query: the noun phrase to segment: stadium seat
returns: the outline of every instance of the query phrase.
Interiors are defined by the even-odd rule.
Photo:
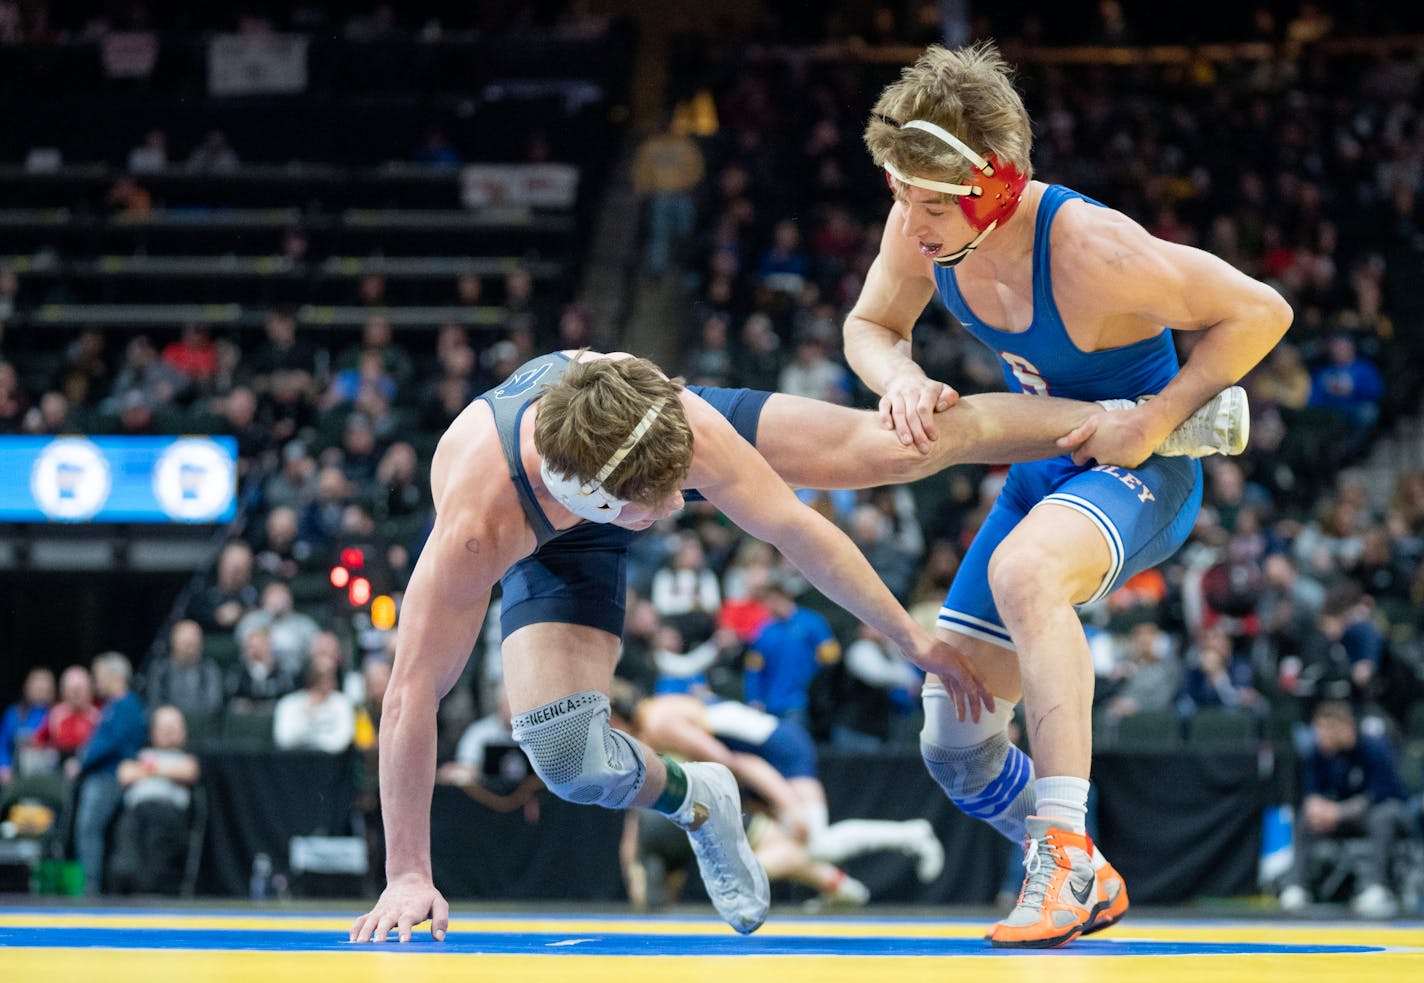
[[[225,631],[209,633],[205,636],[203,649],[204,655],[216,664],[220,670],[225,672],[239,661],[240,653],[240,646],[233,635]]]
[[[19,776],[0,792],[0,820],[12,819],[12,808],[22,805],[48,810],[49,823],[46,828],[30,833],[23,831],[0,843],[6,849],[0,851],[0,891],[22,891],[29,888],[31,876],[38,872],[41,865],[63,855],[64,844],[69,835],[71,792],[67,780],[58,771]]]
[[[295,606],[304,607],[326,601],[330,598],[333,589],[327,570],[299,572],[288,582]]]
[[[1267,735],[1272,741],[1288,743],[1293,741],[1295,727],[1302,722],[1300,708],[1296,700],[1286,697],[1279,697],[1272,702],[1267,723]]]
[[[1419,701],[1412,707],[1407,721],[1405,731],[1408,737],[1413,739],[1424,740],[1424,701]]]
[[[224,744],[258,748],[273,747],[274,715],[271,711],[252,711],[243,713],[231,712],[226,715],[221,732],[221,739]]]
[[[185,858],[183,877],[180,886],[180,894],[184,897],[194,896],[200,868],[208,818],[208,804],[206,791],[200,784],[192,788],[189,815],[189,838]]]
[[[188,748],[200,748],[211,741],[217,736],[221,720],[221,712],[207,713],[185,712],[184,716],[187,728]]]
[[[1104,719],[1096,736],[1102,739],[1104,746],[1127,750],[1158,750],[1176,748],[1180,742],[1180,724],[1178,716],[1172,711],[1153,712],[1149,711],[1114,719]]]
[[[1413,737],[1405,741],[1400,753],[1399,766],[1403,783],[1407,791],[1412,795],[1417,796],[1424,792],[1424,738]]]
[[[1254,744],[1258,731],[1258,723],[1255,717],[1246,711],[1215,708],[1208,708],[1196,712],[1190,720],[1188,730],[1190,743],[1197,746],[1244,747]]]

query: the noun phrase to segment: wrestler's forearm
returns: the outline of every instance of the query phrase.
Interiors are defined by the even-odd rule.
[[[413,874],[429,879],[431,875],[430,808],[435,776],[436,756],[436,704],[433,693],[421,694],[396,690],[387,692],[383,706],[380,734],[380,793],[386,845],[386,872],[388,881]]]
[[[430,807],[437,765],[437,713],[439,702],[455,684],[478,639],[488,603],[489,587],[507,565],[485,528],[453,509],[439,516],[403,595],[392,675],[384,698],[380,731],[380,789],[387,848],[387,881],[402,875],[431,876],[430,841]]]
[[[1157,397],[1147,403],[1143,408],[1151,423],[1151,433],[1165,435],[1221,390],[1241,379],[1263,359],[1281,339],[1291,323],[1291,310],[1274,292],[1266,288],[1261,304],[1228,318],[1204,331],[1181,370]]]
[[[846,320],[843,330],[844,351],[848,364],[856,374],[872,391],[883,395],[892,378],[907,371],[922,371],[912,358],[910,342],[894,330],[851,313]]]
[[[788,534],[777,538],[773,543],[827,598],[884,634],[903,650],[911,651],[916,637],[923,634],[923,629],[905,612],[865,557],[842,531],[814,510],[802,508]]]

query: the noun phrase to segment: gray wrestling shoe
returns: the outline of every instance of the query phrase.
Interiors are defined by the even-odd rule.
[[[1174,430],[1154,452],[1163,456],[1184,456],[1197,458],[1218,454],[1230,456],[1241,454],[1249,441],[1250,417],[1247,393],[1241,386],[1233,386],[1224,390],[1198,410]]]
[[[1176,428],[1153,452],[1158,455],[1199,458],[1216,454],[1231,456],[1241,454],[1249,440],[1250,418],[1247,394],[1241,386],[1232,386],[1222,391]],[[1153,397],[1144,396],[1135,401],[1120,399],[1099,400],[1099,404],[1109,410],[1126,409]]]
[[[719,914],[740,934],[751,934],[764,923],[769,908],[770,898],[768,877],[754,854],[743,829],[740,798],[735,778],[725,766],[710,762],[688,762],[681,765],[688,779],[689,795],[681,810],[668,818],[687,831],[708,894]]]

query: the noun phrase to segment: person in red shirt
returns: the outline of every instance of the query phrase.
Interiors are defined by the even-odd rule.
[[[217,371],[218,363],[217,348],[211,337],[208,325],[198,322],[190,322],[184,325],[180,339],[165,346],[161,354],[162,360],[183,375],[190,385],[202,386],[212,380]]]
[[[100,710],[95,706],[92,683],[89,671],[80,665],[68,667],[61,676],[60,689],[61,700],[51,708],[32,739],[35,746],[53,748],[64,758],[72,757],[90,738],[100,719]]]
[[[749,565],[741,571],[734,590],[725,597],[718,613],[716,628],[733,631],[741,642],[749,644],[772,617],[766,605],[759,596],[759,590],[766,582],[768,575],[766,566]],[[729,576],[729,584],[734,580]]]

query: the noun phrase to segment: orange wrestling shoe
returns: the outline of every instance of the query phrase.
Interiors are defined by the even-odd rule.
[[[1127,912],[1129,905],[1128,895],[1123,878],[1106,859],[1093,843],[1092,860],[1098,883],[1098,902],[1091,920],[1081,933],[1086,936],[1101,931],[1117,923]]]
[[[1028,838],[1024,863],[1026,875],[1015,909],[991,928],[986,936],[993,946],[1011,948],[1044,948],[1064,945],[1081,935],[1093,921],[1102,899],[1093,861],[1094,846],[1086,833],[1078,833],[1056,820],[1031,816],[1026,819]],[[1125,892],[1120,890],[1117,894],[1126,904]]]

